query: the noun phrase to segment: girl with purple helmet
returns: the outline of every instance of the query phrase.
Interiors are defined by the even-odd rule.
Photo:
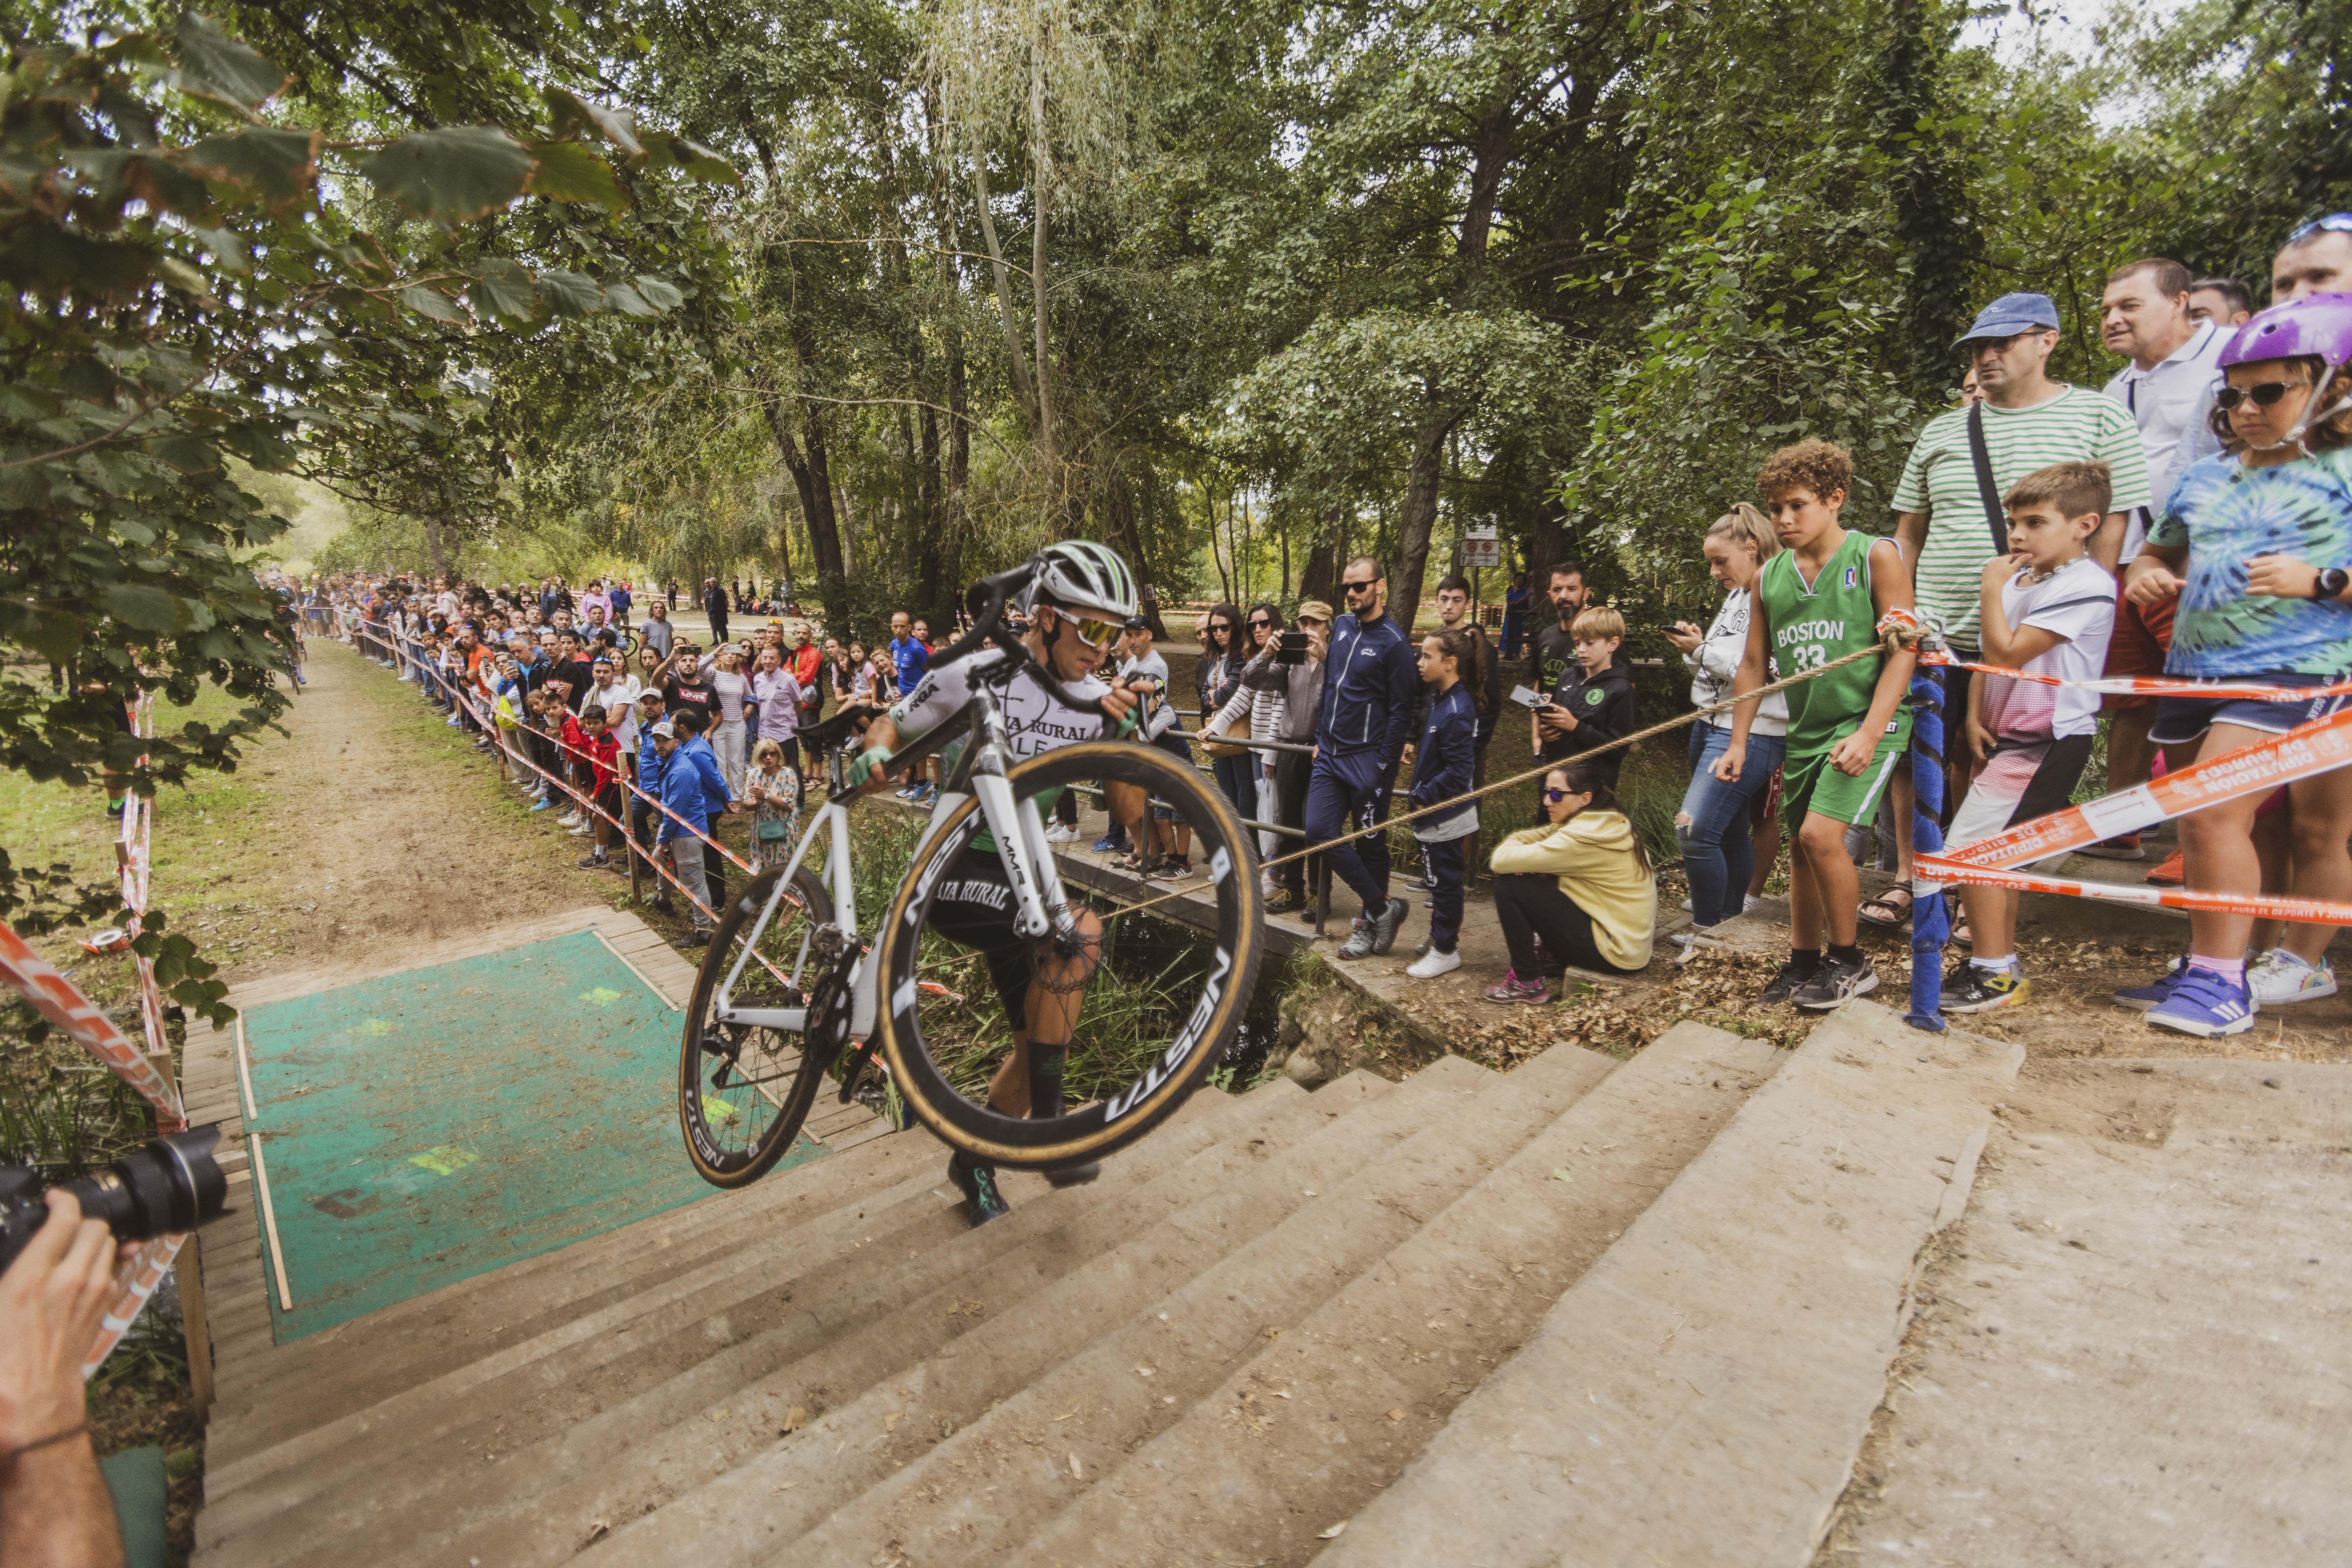
[[[2219,358],[2225,377],[2211,417],[2225,451],[2184,471],[2126,582],[2126,596],[2146,606],[2178,598],[2168,676],[2321,688],[2352,674],[2352,293],[2309,294],[2247,321]],[[2150,1025],[2206,1037],[2245,1032],[2258,1009],[2333,995],[2337,986],[2325,956],[2334,926],[2289,925],[2281,945],[2247,961],[2250,916],[2193,911],[2190,956],[2159,983],[2117,993],[2118,1001],[2147,1009]],[[2343,696],[2281,701],[2163,698],[2151,735],[2174,768],[2264,741],[2352,704]],[[2291,785],[2293,897],[2352,902],[2352,770],[2338,770]],[[2200,809],[2179,822],[2188,887],[2201,891],[2258,894],[2262,878],[2252,838],[2257,796]]]

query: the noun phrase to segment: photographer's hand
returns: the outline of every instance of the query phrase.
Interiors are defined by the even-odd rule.
[[[112,1506],[87,1436],[85,1395],[80,1369],[114,1292],[116,1246],[104,1222],[82,1219],[73,1195],[54,1190],[47,1195],[51,1215],[0,1279],[0,1562],[71,1564],[75,1568],[120,1568],[123,1558]]]

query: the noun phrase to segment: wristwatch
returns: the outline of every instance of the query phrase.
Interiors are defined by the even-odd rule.
[[[2352,572],[2340,566],[2319,569],[2316,575],[2313,597],[2317,600],[2340,599],[2347,587],[2352,585]]]

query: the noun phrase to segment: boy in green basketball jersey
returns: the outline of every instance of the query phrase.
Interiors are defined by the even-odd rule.
[[[1765,1005],[1791,1000],[1802,1010],[1827,1012],[1876,987],[1877,976],[1857,945],[1860,879],[1843,846],[1846,827],[1874,813],[1910,742],[1910,714],[1903,704],[1916,656],[1906,649],[1854,662],[1790,688],[1781,812],[1791,851],[1792,954],[1759,999]],[[1878,646],[1878,624],[1890,611],[1913,609],[1912,573],[1893,541],[1848,531],[1838,521],[1853,478],[1849,454],[1832,443],[1812,439],[1777,452],[1759,474],[1759,489],[1784,550],[1759,575],[1747,648],[1734,682],[1735,698],[1766,685],[1768,658],[1788,678]],[[1738,778],[1756,704],[1735,708],[1730,742],[1715,769],[1728,783]]]

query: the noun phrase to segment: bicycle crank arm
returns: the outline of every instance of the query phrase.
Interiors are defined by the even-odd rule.
[[[845,1068],[837,1098],[840,1103],[846,1104],[852,1101],[857,1085],[878,1049],[878,1037],[869,1037],[860,1044]]]

